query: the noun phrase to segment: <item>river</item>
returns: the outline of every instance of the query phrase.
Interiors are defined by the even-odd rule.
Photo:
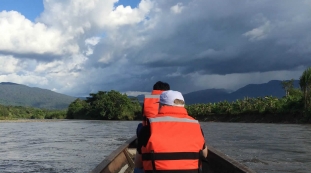
[[[22,172],[27,173],[39,172],[46,173],[86,173],[90,171],[115,149],[135,134],[136,127],[138,123],[137,121],[88,121],[77,120],[73,121],[35,122],[4,122],[0,123],[0,173],[18,173]],[[309,173],[311,169],[311,125],[275,124],[235,123],[227,123],[201,122],[207,144],[244,164],[259,173],[282,173],[286,172],[299,173]]]

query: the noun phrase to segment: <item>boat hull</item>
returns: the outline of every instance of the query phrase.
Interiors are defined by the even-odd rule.
[[[134,160],[136,152],[136,135],[128,140],[114,151],[91,171],[88,173],[132,173],[134,169]],[[208,152],[208,157],[202,160],[202,172],[205,173],[257,173],[253,170],[252,170],[244,165],[229,157],[213,148],[208,146],[209,151]]]

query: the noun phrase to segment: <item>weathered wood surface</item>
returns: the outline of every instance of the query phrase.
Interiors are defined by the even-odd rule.
[[[128,140],[114,151],[106,158],[95,168],[88,173],[132,173],[134,168],[134,159],[136,151],[136,135]],[[257,173],[253,170],[252,170],[244,165],[229,157],[210,146],[208,146],[209,151],[208,152],[208,157],[202,161],[202,165],[203,173]]]

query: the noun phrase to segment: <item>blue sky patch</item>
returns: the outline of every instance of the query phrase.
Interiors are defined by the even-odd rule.
[[[34,21],[41,13],[44,9],[42,0],[0,0],[0,11],[17,11],[23,15],[28,19],[32,21]]]

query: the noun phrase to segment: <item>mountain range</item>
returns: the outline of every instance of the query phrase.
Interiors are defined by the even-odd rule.
[[[67,106],[77,98],[73,97],[55,92],[50,90],[38,88],[36,87],[29,87],[25,85],[18,84],[9,82],[4,82],[0,83],[0,105],[24,106],[26,106],[47,109],[65,109],[69,107]]]
[[[255,98],[258,97],[273,96],[279,98],[285,96],[285,91],[282,87],[281,82],[283,81],[277,80],[272,80],[267,83],[259,84],[250,84],[243,87],[233,92],[229,92],[223,89],[209,89],[198,91],[193,92],[186,94],[184,94],[184,97],[186,104],[205,103],[225,101],[226,99],[229,103],[230,102],[247,97]],[[295,88],[299,88],[299,80],[294,80],[294,86]]]
[[[29,87],[25,85],[18,84],[9,82],[2,82],[0,85],[0,105],[27,106],[48,109],[66,109],[71,102],[78,98],[55,92],[50,90],[33,87]],[[238,99],[242,99],[246,97],[259,97],[272,96],[280,98],[285,96],[285,92],[281,84],[282,81],[278,80],[272,80],[267,83],[259,84],[250,84],[243,87],[233,92],[230,92],[224,89],[210,89],[202,90],[184,94],[186,104],[207,103],[213,103],[227,100],[228,102],[234,101]],[[294,88],[299,88],[299,81],[295,79],[294,84]],[[144,99],[144,95],[136,96],[141,103]]]
[[[281,84],[282,81],[278,80],[272,80],[267,83],[259,84],[250,84],[243,87],[233,92],[230,92],[224,89],[209,89],[192,92],[185,94],[183,94],[186,104],[209,103],[213,103],[227,100],[226,101],[230,102],[234,101],[238,99],[242,99],[246,97],[250,97],[254,98],[258,97],[273,96],[279,98],[285,96],[285,92]],[[294,86],[295,88],[299,88],[299,80],[294,80]],[[141,102],[143,101],[144,95],[140,95],[136,97],[139,99],[140,103]]]

